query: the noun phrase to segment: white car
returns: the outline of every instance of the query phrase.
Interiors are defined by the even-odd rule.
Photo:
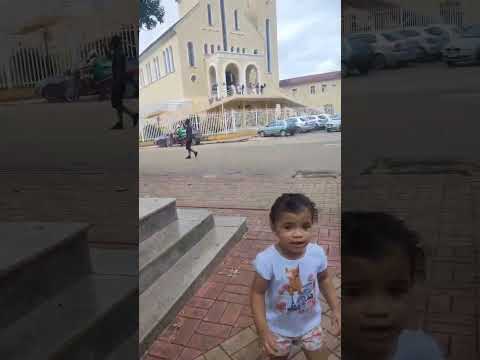
[[[341,131],[341,116],[339,115],[331,115],[333,116],[329,116],[329,120],[325,123],[325,128],[327,132],[337,131]]]
[[[443,53],[443,60],[450,66],[458,65],[475,64],[480,63],[480,24],[476,24],[465,27],[461,35],[456,39],[455,39],[445,46]]]
[[[410,44],[415,45],[416,49],[416,56],[417,60],[423,60],[439,58],[441,55],[442,47],[442,43],[440,38],[432,35],[425,31],[425,27],[412,27],[414,28],[402,29],[394,32],[398,34],[408,40]]]
[[[379,33],[356,33],[348,35],[349,40],[366,42],[370,45],[373,51],[374,55],[372,66],[376,69],[382,69],[388,67],[396,67],[409,62],[415,60],[416,55],[414,47],[409,47],[405,38],[397,34],[386,32],[381,32]]]
[[[431,36],[439,38],[442,49],[449,43],[454,40],[460,37],[462,31],[459,27],[455,25],[443,24],[431,24],[423,28],[423,32]]]

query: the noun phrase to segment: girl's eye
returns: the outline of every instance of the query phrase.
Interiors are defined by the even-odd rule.
[[[311,228],[311,224],[306,224],[302,227],[306,230],[307,230]]]
[[[293,227],[291,225],[287,225],[283,227],[287,230],[289,230]]]

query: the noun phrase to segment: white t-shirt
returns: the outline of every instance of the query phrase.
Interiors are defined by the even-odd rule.
[[[443,360],[444,357],[438,345],[434,339],[420,330],[404,330],[399,337],[396,351],[392,359],[395,360]]]
[[[323,248],[311,242],[306,248],[304,256],[300,259],[290,260],[281,255],[273,245],[257,255],[253,263],[257,272],[261,277],[270,282],[265,296],[266,318],[271,331],[280,335],[288,337],[300,337],[321,324],[321,313],[320,296],[317,275],[327,269],[327,259]]]

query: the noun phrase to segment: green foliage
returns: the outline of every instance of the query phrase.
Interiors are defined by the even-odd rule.
[[[154,28],[158,24],[163,23],[163,18],[165,14],[164,8],[160,4],[160,0],[140,0],[140,7],[139,28],[150,30]]]

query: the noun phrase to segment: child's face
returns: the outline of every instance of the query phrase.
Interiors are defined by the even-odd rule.
[[[373,359],[384,359],[394,350],[398,336],[405,326],[405,321],[411,311],[409,299],[412,282],[410,276],[410,266],[407,255],[396,249],[389,254],[378,260],[372,260],[364,258],[350,256],[342,258],[342,315],[344,322],[342,330],[342,339],[349,350],[362,355],[358,358],[367,357]]]
[[[306,209],[301,212],[297,213],[286,212],[281,214],[279,218],[272,227],[279,240],[279,245],[285,252],[294,256],[301,255],[303,254],[306,247],[311,240],[312,230],[312,215],[310,210]]]

